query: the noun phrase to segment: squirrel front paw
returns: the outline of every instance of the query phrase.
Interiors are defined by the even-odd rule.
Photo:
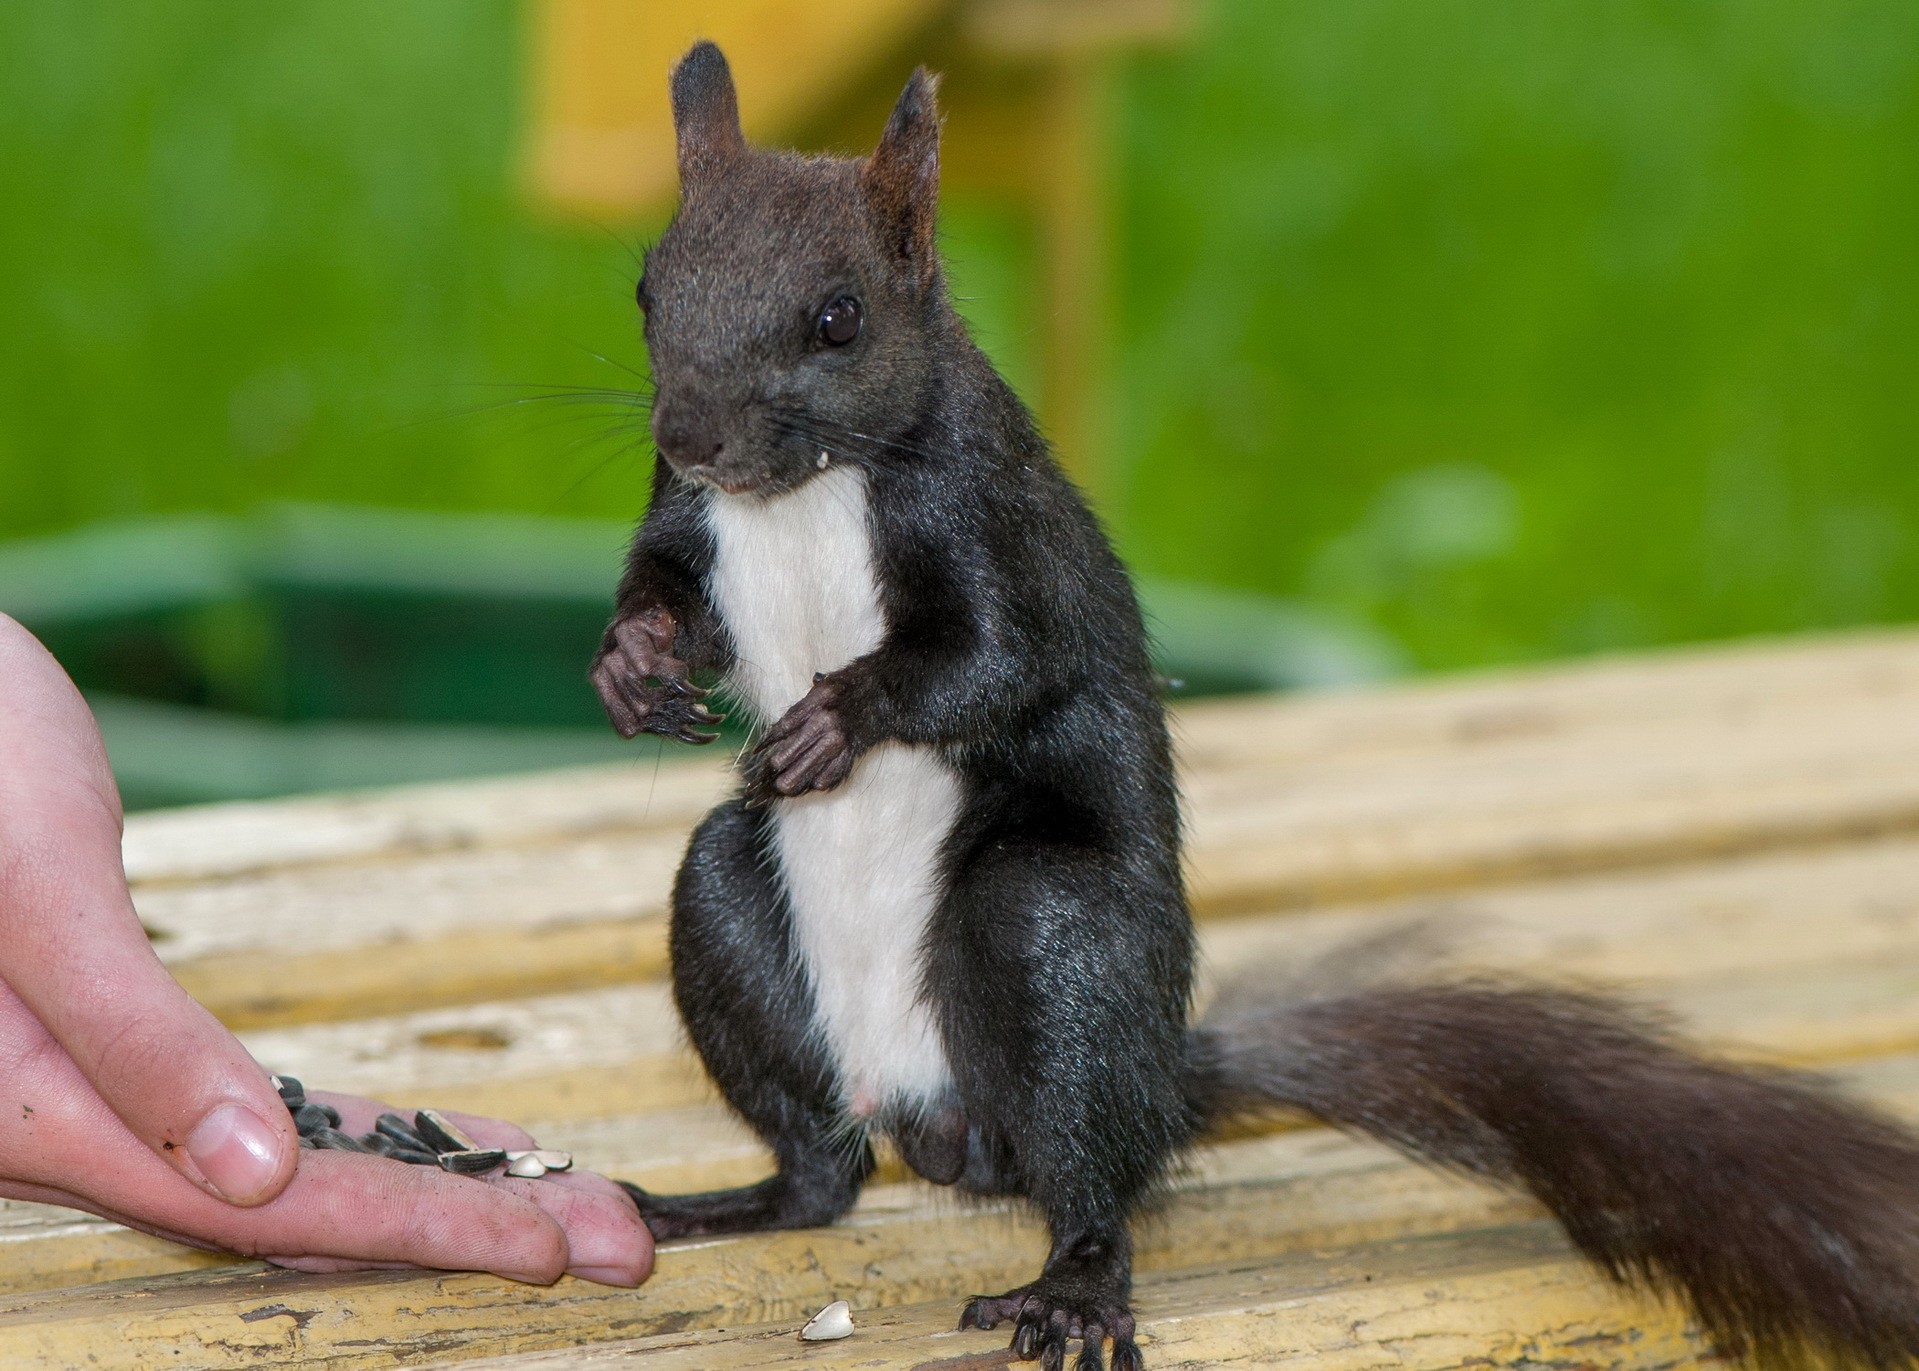
[[[842,714],[841,685],[829,676],[817,675],[813,687],[774,724],[751,753],[745,766],[749,804],[763,804],[776,797],[790,797],[814,790],[830,790],[846,780],[859,754],[848,733]]]
[[[631,738],[644,731],[695,744],[710,743],[719,735],[698,731],[722,723],[724,716],[709,710],[702,702],[709,692],[693,683],[686,663],[672,654],[676,630],[674,616],[662,607],[617,619],[589,673],[613,727],[624,737]]]

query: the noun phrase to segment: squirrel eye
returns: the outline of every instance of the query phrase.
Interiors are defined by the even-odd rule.
[[[852,341],[858,336],[861,326],[861,310],[858,301],[849,296],[842,296],[831,302],[820,314],[817,321],[817,331],[821,340],[832,346],[842,346]]]
[[[648,303],[645,278],[642,274],[635,287],[635,300],[643,314],[648,312]]]

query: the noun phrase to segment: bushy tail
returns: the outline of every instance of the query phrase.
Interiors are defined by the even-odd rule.
[[[1919,1356],[1919,1140],[1891,1121],[1842,1100],[1816,1078],[1710,1062],[1683,1051],[1661,1027],[1604,998],[1566,990],[1468,982],[1425,987],[1379,986],[1289,1005],[1254,1007],[1200,1023],[1190,1038],[1195,1104],[1209,1120],[1260,1109],[1291,1108],[1381,1140],[1423,1161],[1526,1189],[1552,1210],[1580,1250],[1616,1279],[1674,1291],[1722,1349],[1770,1360],[1864,1362],[1885,1368]]]

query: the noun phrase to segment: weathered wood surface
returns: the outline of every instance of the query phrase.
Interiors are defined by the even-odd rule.
[[[1621,982],[1721,1048],[1828,1068],[1889,1109],[1919,1119],[1919,634],[1687,654],[1314,699],[1194,705],[1179,715],[1205,953],[1212,966],[1280,978],[1357,939],[1414,951],[1445,966],[1523,970]],[[737,1183],[765,1173],[763,1149],[719,1108],[681,1044],[663,981],[662,908],[686,829],[730,784],[712,759],[656,767],[650,757],[627,768],[135,817],[126,844],[138,902],[164,959],[243,1034],[261,1060],[327,1087],[515,1116],[591,1165],[665,1190]],[[1042,1246],[1036,1225],[1004,1207],[964,1209],[889,1165],[852,1218],[826,1231],[675,1245],[639,1293],[568,1282],[540,1291],[478,1276],[295,1275],[191,1252],[59,1209],[0,1204],[0,1364],[226,1368],[276,1360],[355,1368],[515,1354],[514,1366],[601,1365],[1002,1365],[1002,1337],[948,1332],[961,1295],[1029,1278]],[[1696,1352],[1671,1314],[1625,1299],[1573,1263],[1524,1201],[1415,1167],[1373,1145],[1279,1123],[1203,1148],[1165,1210],[1141,1231],[1143,1327],[1151,1366],[1281,1364],[1318,1356],[1357,1366],[1543,1362],[1624,1367],[1687,1364]],[[805,1313],[840,1295],[867,1311],[849,1344],[801,1349],[790,1334]]]
[[[1919,829],[1919,635],[1714,651],[1287,703],[1206,703],[1178,712],[1191,822],[1192,889],[1202,917],[1847,840]],[[292,1023],[378,1012],[383,1006],[469,1003],[512,993],[648,978],[662,969],[664,900],[688,827],[730,785],[723,759],[704,755],[665,765],[652,754],[632,766],[459,786],[425,786],[376,797],[209,807],[131,820],[126,845],[138,903],[161,955],[192,990],[232,1024]],[[377,942],[387,955],[364,959],[356,950]]]
[[[282,1363],[338,1371],[404,1361],[454,1361],[481,1349],[563,1347],[566,1352],[532,1360],[540,1367],[609,1365],[630,1361],[696,1368],[780,1366],[983,1368],[1005,1365],[1004,1335],[952,1332],[952,1297],[859,1316],[867,1331],[842,1344],[802,1348],[791,1335],[801,1318],[837,1288],[804,1270],[756,1295],[743,1281],[763,1269],[758,1260],[710,1292],[739,1313],[693,1333],[669,1326],[659,1298],[565,1282],[539,1302],[540,1323],[521,1317],[525,1290],[475,1276],[302,1277],[246,1270],[208,1279],[159,1278],[132,1290],[104,1290],[52,1317],[30,1308],[0,1307],[0,1345],[23,1364],[62,1365],[82,1346],[100,1371],[144,1371],[157,1366],[238,1368]],[[1550,1225],[1535,1223],[1145,1275],[1139,1285],[1145,1349],[1155,1368],[1289,1363],[1444,1368],[1483,1365],[1649,1368],[1691,1365],[1698,1350],[1672,1312],[1613,1290],[1569,1255]],[[606,1349],[591,1360],[581,1345],[621,1333],[647,1341]],[[654,1280],[668,1290],[678,1281],[670,1253]]]
[[[1549,1225],[1535,1224],[1286,1256],[1260,1263],[1227,1263],[1146,1276],[1138,1284],[1139,1340],[1148,1365],[1162,1371],[1223,1367],[1338,1367],[1346,1371],[1450,1371],[1454,1368],[1510,1367],[1530,1371],[1656,1371],[1695,1364],[1704,1351],[1671,1311],[1608,1287],[1570,1255]],[[854,1339],[834,1344],[800,1344],[791,1319],[742,1328],[658,1335],[600,1346],[458,1363],[475,1371],[606,1371],[623,1366],[720,1371],[730,1368],[859,1368],[863,1371],[983,1371],[1006,1364],[1002,1335],[954,1330],[950,1300],[863,1313]]]

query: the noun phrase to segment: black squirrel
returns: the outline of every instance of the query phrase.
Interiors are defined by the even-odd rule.
[[[961,1326],[1013,1325],[1013,1352],[1057,1369],[1078,1340],[1078,1367],[1137,1371],[1128,1222],[1185,1148],[1234,1113],[1289,1108],[1379,1138],[1425,1161],[1527,1189],[1557,1215],[1578,1247],[1615,1278],[1676,1290],[1710,1336],[1732,1351],[1813,1353],[1888,1365],[1919,1354],[1919,1140],[1801,1076],[1708,1063],[1611,1001],[1553,987],[1470,982],[1342,988],[1190,1023],[1195,938],[1183,889],[1173,759],[1146,636],[1127,574],[1018,400],[968,335],[945,293],[935,235],[939,131],[933,76],[914,73],[870,158],[805,157],[747,147],[725,58],[704,42],[687,52],[670,80],[683,203],[646,260],[638,291],[655,388],[652,428],[661,457],[593,678],[616,728],[704,741],[717,721],[693,675],[717,674],[766,729],[744,759],[744,790],[698,826],[674,888],[670,950],[677,1007],[716,1084],[776,1155],[777,1174],[744,1189],[670,1197],[628,1187],[658,1238],[826,1224],[849,1208],[874,1166],[871,1138],[884,1132],[919,1175],[975,1194],[1024,1196],[1050,1224],[1052,1251],[1032,1284],[966,1304]]]

